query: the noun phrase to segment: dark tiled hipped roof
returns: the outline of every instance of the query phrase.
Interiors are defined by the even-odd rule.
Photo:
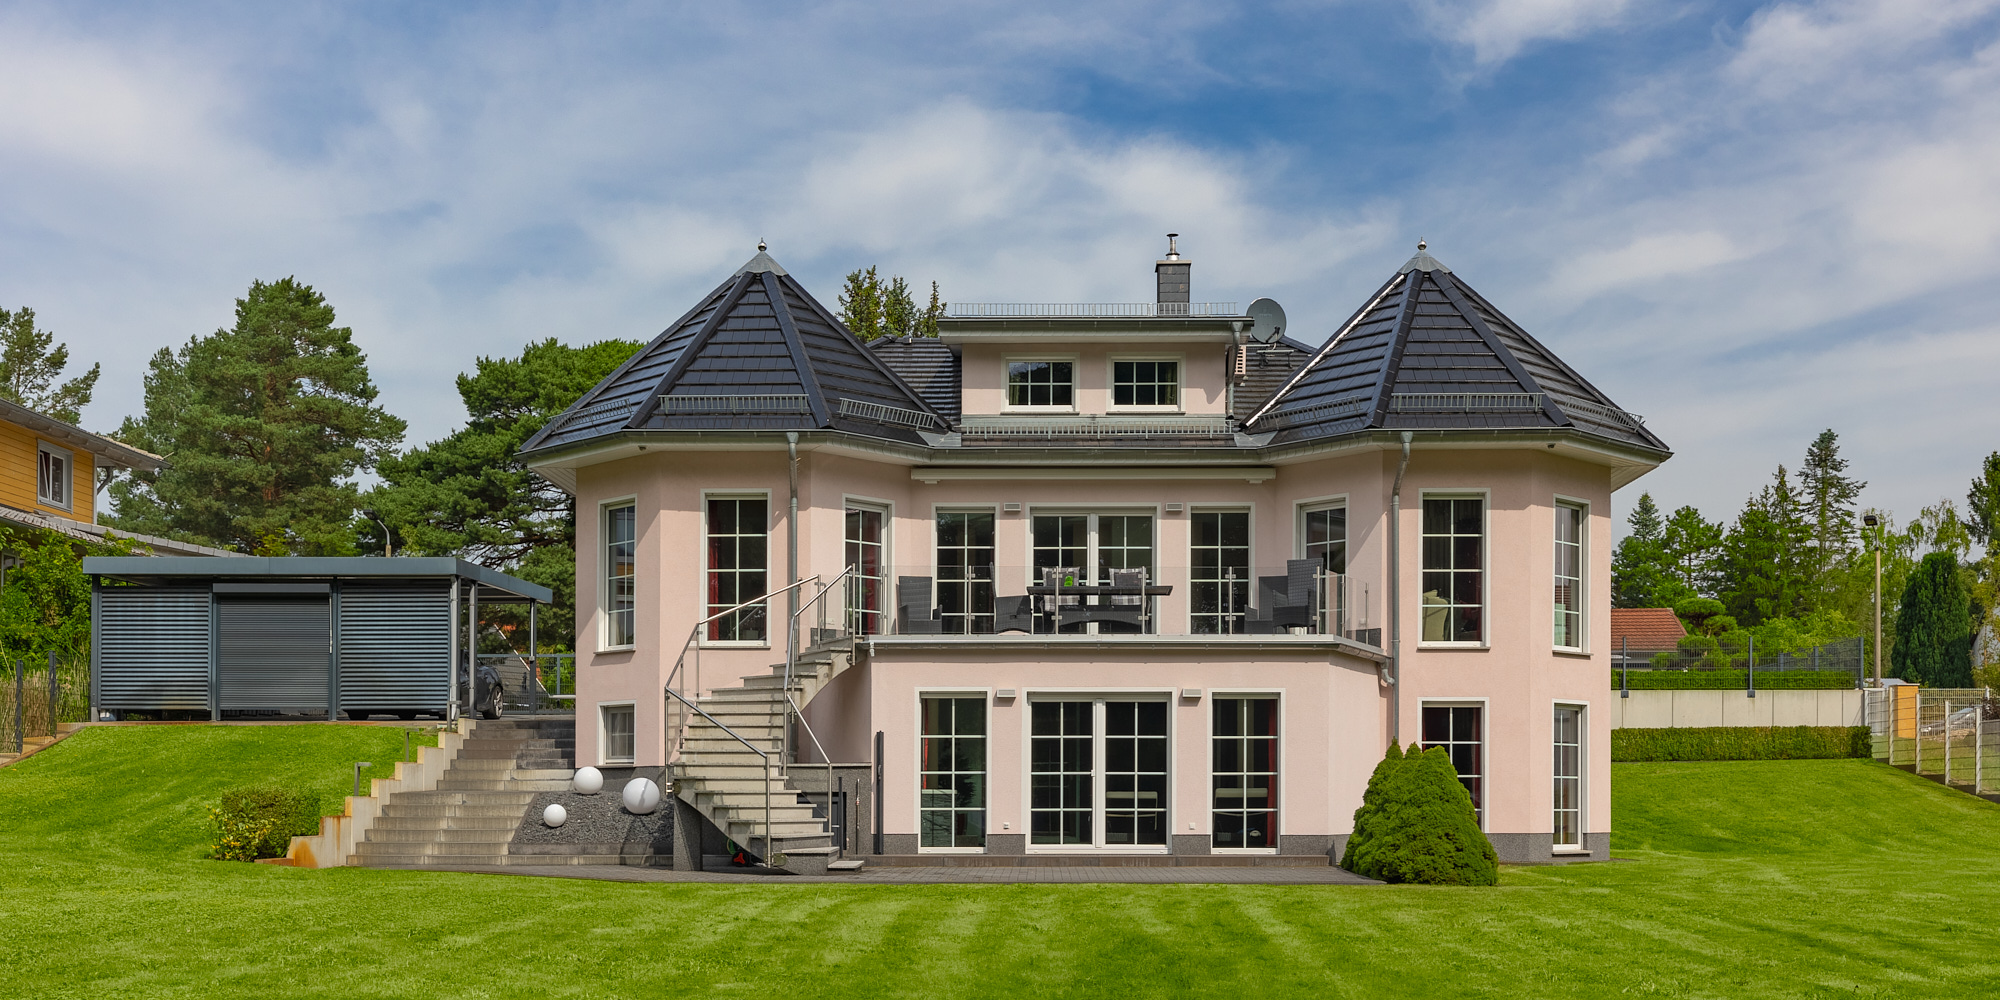
[[[1646,449],[1668,450],[1634,415],[1625,412],[1421,248],[1419,254],[1388,280],[1281,391],[1252,416],[1248,431],[1276,433],[1276,443],[1303,441],[1369,429],[1571,428]]]
[[[919,431],[944,431],[946,422],[761,249],[751,261],[522,447],[527,451],[573,443],[625,430],[802,430],[834,428],[912,442],[923,441]]]
[[[960,362],[958,356],[936,337],[903,336],[881,338],[868,342],[868,347],[940,414],[956,420],[960,414]]]

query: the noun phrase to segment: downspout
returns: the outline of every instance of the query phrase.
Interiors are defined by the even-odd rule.
[[[1391,716],[1390,727],[1391,745],[1400,746],[1400,613],[1401,601],[1400,578],[1400,526],[1401,488],[1409,460],[1413,433],[1404,430],[1401,434],[1401,455],[1391,494],[1389,528],[1389,607],[1391,642],[1389,670],[1382,680],[1389,687]]]
[[[798,432],[786,432],[789,476],[788,535],[788,585],[796,584],[800,580],[798,567],[799,461],[797,448]],[[796,617],[799,601],[797,589],[792,589],[788,592],[787,613],[787,633],[788,653],[796,650]]]

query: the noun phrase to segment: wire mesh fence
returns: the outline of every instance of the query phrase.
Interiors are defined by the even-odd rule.
[[[89,661],[87,656],[74,658],[50,656],[41,658],[10,658],[0,662],[0,752],[18,752],[25,740],[54,735],[58,724],[87,721],[90,706]]]
[[[1866,717],[1876,758],[1921,774],[1935,775],[1976,794],[2000,794],[2000,704],[1989,689],[1927,689],[1908,684],[1867,690]]]

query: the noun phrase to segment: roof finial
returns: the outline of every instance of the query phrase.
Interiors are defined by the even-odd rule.
[[[1427,243],[1424,239],[1420,237],[1418,248],[1419,252],[1423,252],[1427,250]],[[760,244],[760,249],[762,248]]]
[[[767,250],[767,245],[765,241],[760,238],[757,244],[757,249],[759,252],[763,252]]]
[[[1169,233],[1169,250],[1166,259],[1171,260],[1178,260],[1179,256],[1177,252],[1176,242],[1178,233]]]

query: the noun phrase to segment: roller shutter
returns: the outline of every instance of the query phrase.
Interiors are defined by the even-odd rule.
[[[357,585],[345,584],[340,597],[339,659],[340,707],[345,710],[363,710],[443,712],[449,697],[450,615],[450,584]]]
[[[326,597],[256,597],[219,595],[216,599],[220,706],[224,711],[325,713],[328,706],[330,635],[329,603]]]
[[[97,637],[98,696],[102,707],[115,710],[209,710],[210,596],[208,588],[105,587],[99,594]]]

